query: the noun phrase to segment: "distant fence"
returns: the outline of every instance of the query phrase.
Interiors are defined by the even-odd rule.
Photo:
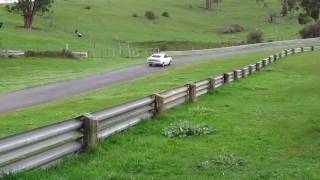
[[[304,48],[298,48],[282,51],[257,62],[236,70],[228,72],[203,80],[199,81],[136,100],[101,111],[93,113],[89,113],[73,119],[47,126],[7,137],[0,139],[0,174],[6,174],[20,171],[46,167],[65,157],[81,151],[89,149],[97,145],[100,139],[103,139],[115,133],[126,129],[138,123],[142,120],[147,118],[151,118],[164,111],[180,105],[187,101],[195,102],[197,98],[212,90],[216,89],[227,83],[244,78],[251,75],[270,64],[286,56],[307,51],[315,51],[314,47],[306,47]]]

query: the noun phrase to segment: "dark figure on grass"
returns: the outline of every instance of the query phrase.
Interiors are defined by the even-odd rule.
[[[79,37],[83,37],[83,34],[81,33],[76,29],[75,32],[75,36]]]

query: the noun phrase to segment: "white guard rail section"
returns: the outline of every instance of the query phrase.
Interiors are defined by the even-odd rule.
[[[162,107],[159,107],[164,110],[165,110],[173,108],[189,100],[189,85],[185,85],[177,88],[160,93],[159,92],[159,96],[163,98]]]
[[[231,82],[234,81],[234,73],[232,72],[226,72],[228,73],[224,73],[224,79],[225,83]]]
[[[196,97],[198,97],[207,93],[212,87],[210,85],[210,80],[202,80],[204,81],[200,81],[195,83],[196,89]]]
[[[105,138],[109,136],[114,133],[122,131],[138,123],[143,119],[150,118],[154,115],[154,110],[155,104],[154,96],[149,96],[144,98],[129,102],[115,107],[91,114],[92,117],[94,117],[94,120],[98,121],[98,130],[97,134],[98,138]]]
[[[218,76],[217,76],[213,78],[214,80],[214,88],[218,88],[222,86],[223,86],[225,80],[224,79],[224,75],[220,75]]]
[[[55,124],[19,134],[0,139],[0,174],[6,174],[24,170],[28,170],[48,165],[66,156],[76,152],[80,151],[82,147],[82,138],[83,136],[81,131],[83,124],[82,120],[76,119],[70,120]]]

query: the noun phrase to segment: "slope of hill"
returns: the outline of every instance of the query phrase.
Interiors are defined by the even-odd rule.
[[[0,30],[0,49],[62,49],[67,43],[73,50],[87,50],[95,48],[102,49],[119,46],[119,42],[132,43],[141,43],[146,47],[151,46],[149,42],[175,42],[179,44],[187,44],[184,42],[191,42],[188,48],[194,45],[199,44],[206,47],[214,46],[218,43],[225,42],[239,42],[245,40],[246,34],[250,31],[257,27],[261,28],[264,32],[267,40],[288,39],[298,37],[297,32],[300,27],[294,17],[290,18],[283,18],[279,24],[272,24],[268,22],[270,12],[280,12],[279,0],[265,0],[270,8],[267,10],[262,3],[257,4],[255,0],[241,0],[240,4],[238,0],[225,0],[217,7],[210,11],[203,9],[203,0],[155,0],[151,1],[147,0],[125,0],[121,1],[115,0],[56,0],[52,9],[53,12],[37,18],[34,23],[34,30],[28,31],[21,28],[22,22],[21,16],[7,13],[2,5],[0,12],[0,20],[5,23],[4,27]],[[247,31],[231,35],[223,35],[219,33],[220,29],[227,25],[236,23],[242,25]],[[151,10],[156,13],[157,19],[153,21],[145,19],[144,14],[146,10]],[[76,28],[85,35],[84,38],[76,38],[73,34]],[[169,12],[170,17],[161,17],[162,12]],[[136,18],[132,17],[133,14],[138,14]]]

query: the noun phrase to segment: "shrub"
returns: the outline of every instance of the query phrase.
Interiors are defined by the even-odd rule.
[[[320,37],[320,21],[313,23],[306,25],[302,30],[301,29],[299,33],[302,38],[311,38]]]
[[[257,43],[261,43],[263,40],[263,32],[261,30],[257,29],[251,32],[247,35],[247,43],[252,44]]]
[[[155,20],[156,18],[156,16],[154,12],[150,11],[146,11],[145,13],[145,17],[150,20]]]
[[[87,5],[87,7],[86,5],[84,9],[89,10],[91,9],[91,6]]]
[[[300,13],[298,17],[298,20],[299,24],[306,24],[311,22],[312,20],[312,18],[306,14]]]
[[[163,12],[162,15],[164,17],[169,17],[169,13],[167,12]]]
[[[215,130],[206,125],[195,125],[190,123],[190,122],[185,121],[181,121],[179,122],[170,124],[170,125],[163,130],[163,135],[167,137],[177,137],[182,138],[191,136],[195,136],[206,135],[211,133],[217,130]]]
[[[134,13],[132,16],[132,17],[137,18],[138,16],[138,15]]]
[[[242,25],[236,24],[230,24],[232,25],[225,26],[221,31],[222,33],[229,34],[233,33],[242,32],[245,30],[244,27],[240,26]]]

